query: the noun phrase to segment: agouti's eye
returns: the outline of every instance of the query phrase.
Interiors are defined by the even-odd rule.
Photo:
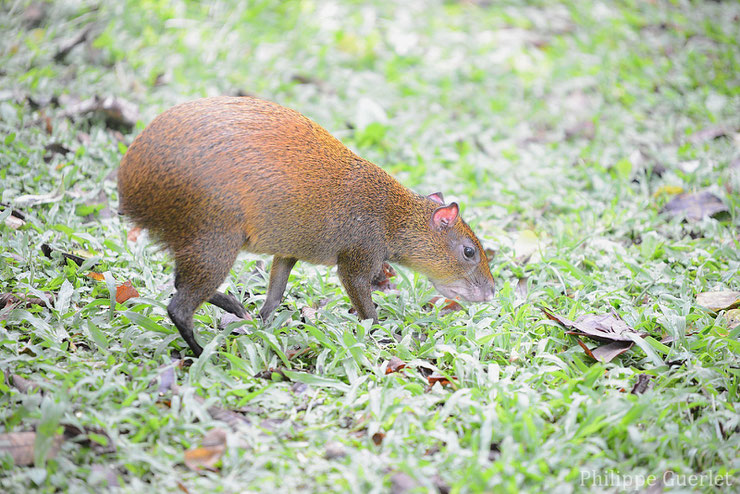
[[[471,259],[475,256],[475,249],[471,247],[466,246],[463,250],[463,253],[466,258]]]

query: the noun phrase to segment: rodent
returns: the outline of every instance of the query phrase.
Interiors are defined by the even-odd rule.
[[[267,321],[282,299],[291,269],[298,260],[337,266],[338,275],[360,319],[379,320],[371,296],[371,282],[386,261],[395,262],[426,275],[445,297],[486,302],[494,297],[494,283],[485,253],[473,231],[460,217],[457,203],[445,204],[441,194],[420,195],[407,189],[381,168],[357,156],[319,125],[298,112],[265,100],[249,97],[211,97],[178,104],[158,116],[135,138],[122,159],[118,173],[119,211],[171,250],[175,261],[175,293],[168,305],[168,315],[197,357],[203,351],[193,336],[193,314],[205,300],[243,318],[247,311],[235,297],[217,291],[241,250],[273,256],[266,299],[258,315]]]

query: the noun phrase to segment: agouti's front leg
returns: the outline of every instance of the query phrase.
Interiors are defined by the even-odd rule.
[[[337,268],[338,275],[355,309],[360,320],[372,319],[374,323],[378,323],[378,318],[376,309],[371,296],[371,280],[380,267],[381,263],[355,255],[342,256],[338,259]]]
[[[270,272],[270,276],[267,295],[264,303],[259,313],[260,318],[264,323],[268,320],[281,301],[287,284],[290,272],[297,261],[297,258],[274,256]]]

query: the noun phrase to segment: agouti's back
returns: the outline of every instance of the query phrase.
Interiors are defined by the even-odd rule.
[[[167,309],[176,325],[197,355],[200,348],[192,337],[192,314],[205,299],[240,315],[244,308],[227,295],[216,292],[240,250],[275,255],[267,298],[260,315],[266,319],[280,302],[290,270],[297,260],[338,266],[338,273],[360,317],[378,319],[370,297],[370,282],[385,260],[397,261],[428,275],[443,294],[474,300],[489,300],[493,295],[493,282],[484,252],[470,228],[459,218],[457,204],[442,205],[441,194],[425,197],[411,192],[377,166],[358,157],[321,127],[297,112],[260,99],[244,97],[217,97],[197,100],[178,105],[158,116],[132,143],[122,161],[118,174],[120,210],[138,225],[148,229],[175,254],[177,293]]]

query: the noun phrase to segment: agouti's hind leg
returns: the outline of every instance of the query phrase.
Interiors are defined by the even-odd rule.
[[[221,292],[217,292],[208,299],[208,302],[222,309],[243,319],[245,319],[249,317],[247,312],[243,305],[238,300],[235,296]]]
[[[263,322],[267,321],[281,301],[287,284],[290,272],[297,261],[297,258],[274,256],[270,272],[270,276],[267,295],[264,303],[259,313],[260,317]]]
[[[176,292],[168,306],[168,314],[183,338],[196,356],[200,356],[203,348],[196,342],[193,332],[193,315],[199,306],[214,295],[218,287],[224,280],[236,259],[241,242],[238,238],[232,241],[227,237],[219,237],[214,234],[211,238],[201,242],[195,241],[186,249],[176,252],[176,277],[175,282]],[[224,300],[219,297],[219,301]]]

